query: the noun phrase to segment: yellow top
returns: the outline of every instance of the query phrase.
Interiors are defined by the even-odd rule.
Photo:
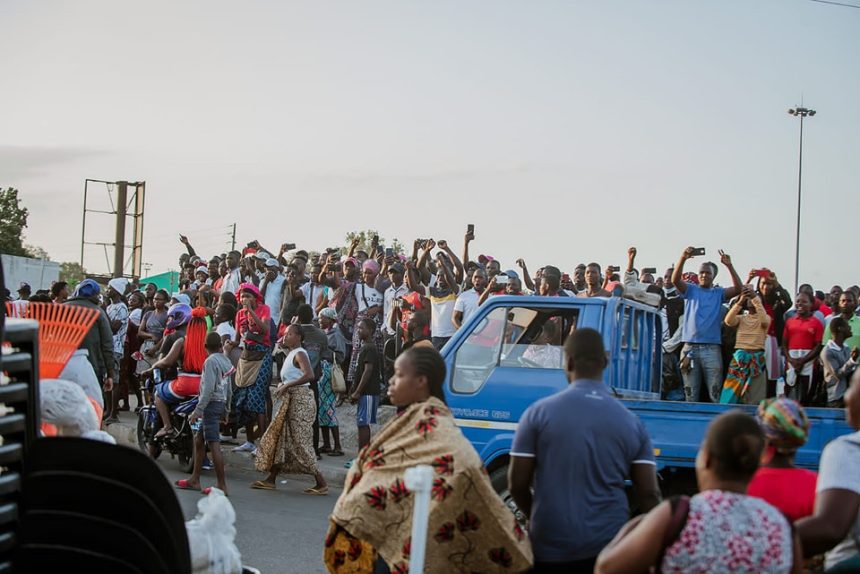
[[[726,325],[737,328],[735,348],[750,351],[757,351],[764,350],[767,333],[771,319],[767,314],[759,298],[755,297],[750,301],[755,309],[756,313],[741,314],[742,308],[739,304],[732,305],[724,320]]]

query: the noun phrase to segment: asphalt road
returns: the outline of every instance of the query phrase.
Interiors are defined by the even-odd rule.
[[[314,483],[311,477],[280,476],[276,491],[253,490],[248,487],[253,481],[262,478],[262,473],[227,466],[227,482],[230,499],[236,512],[237,545],[244,564],[255,567],[265,574],[313,574],[326,572],[321,559],[329,515],[340,493],[340,489],[331,488],[327,496],[306,495],[301,491]],[[194,491],[176,489],[177,494],[187,520],[193,518],[197,512],[197,503],[202,495]],[[177,462],[167,458],[158,461],[171,483],[189,475],[179,472]],[[214,486],[214,471],[204,471],[201,480],[203,486]],[[281,483],[286,478],[287,484]]]

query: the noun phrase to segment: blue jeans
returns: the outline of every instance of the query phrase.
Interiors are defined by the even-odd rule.
[[[720,396],[723,385],[723,367],[721,346],[714,344],[705,344],[685,343],[682,350],[682,359],[688,356],[691,360],[691,367],[687,372],[682,371],[686,402],[695,402],[699,400],[702,385],[704,384],[712,402],[719,403]]]
[[[432,336],[431,341],[433,345],[436,349],[440,351],[444,346],[452,337],[440,337]]]

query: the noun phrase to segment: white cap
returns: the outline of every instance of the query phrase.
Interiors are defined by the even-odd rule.
[[[273,258],[268,258],[264,264],[268,267],[280,267],[279,261]]]
[[[129,282],[128,279],[120,277],[112,279],[108,282],[108,286],[112,288],[116,291],[121,295],[124,295],[127,288]]]

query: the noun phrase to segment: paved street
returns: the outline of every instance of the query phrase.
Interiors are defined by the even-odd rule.
[[[279,482],[277,492],[249,489],[250,482],[263,476],[259,473],[246,469],[227,466],[227,477],[230,499],[236,511],[237,544],[244,564],[257,568],[264,573],[313,574],[326,572],[321,560],[323,544],[329,514],[341,490],[332,487],[328,496],[313,496],[304,494],[302,490],[313,483],[311,477],[279,477],[279,481],[287,479],[287,485]],[[197,503],[202,496],[196,492],[176,489],[187,520],[193,518],[197,511]],[[188,476],[179,472],[177,463],[168,457],[158,461],[170,482]],[[204,471],[202,481],[204,486],[214,485],[214,471]]]

